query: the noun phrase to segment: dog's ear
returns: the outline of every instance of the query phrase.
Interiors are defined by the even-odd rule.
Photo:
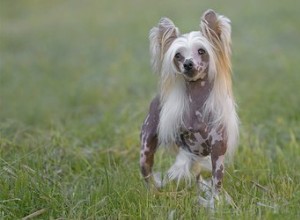
[[[230,55],[231,53],[231,29],[230,20],[227,18],[221,15],[216,14],[213,10],[209,9],[203,15],[201,19],[200,25],[200,29],[203,35],[219,50],[221,50],[227,54],[225,55]]]
[[[160,73],[163,57],[165,53],[169,48],[173,41],[177,38],[179,34],[179,30],[169,18],[161,18],[157,26],[152,28],[150,31],[149,35],[150,45],[151,61],[153,69],[156,73]]]
[[[203,15],[201,21],[201,27],[203,34],[207,36],[207,37],[212,35],[212,37],[220,37],[221,33],[221,32],[220,28],[218,24],[218,20],[217,15],[213,10],[209,9]]]

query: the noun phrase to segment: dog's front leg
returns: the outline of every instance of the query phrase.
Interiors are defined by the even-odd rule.
[[[146,182],[148,183],[150,178],[152,174],[152,169],[154,162],[154,155],[157,148],[157,142],[158,144],[157,136],[149,133],[146,131],[144,131],[141,136],[141,145],[140,166],[141,172]]]
[[[152,175],[152,169],[154,162],[154,155],[157,149],[158,145],[158,141],[157,128],[159,121],[159,100],[157,96],[151,103],[150,107],[149,112],[143,124],[140,137],[141,141],[140,162],[140,166],[141,172],[146,182],[148,183],[150,178]]]
[[[224,172],[224,157],[227,147],[225,142],[222,141],[217,143],[212,147],[211,157],[212,163],[212,177],[213,187],[215,192],[220,192],[221,189]]]
[[[206,199],[200,196],[199,199],[199,203],[205,207],[209,208],[214,209],[215,205],[215,200],[219,201],[219,194],[221,190],[223,177],[224,173],[224,157],[227,147],[226,143],[222,140],[223,141],[219,141],[212,145],[211,153],[212,171],[211,191],[207,190],[210,188],[210,182],[204,181],[200,181],[200,188],[204,190]]]
[[[222,141],[217,141],[212,147],[211,153],[212,169],[212,188],[211,203],[214,207],[214,200],[217,199],[218,201],[218,195],[221,190],[224,172],[224,156],[226,152],[227,146],[225,141],[221,140]]]

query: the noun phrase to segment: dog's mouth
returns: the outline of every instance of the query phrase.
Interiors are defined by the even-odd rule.
[[[194,69],[190,70],[187,71],[186,69],[183,73],[183,74],[186,79],[190,79],[194,78],[194,77],[197,73],[198,72]]]
[[[189,60],[185,62],[183,67],[182,69],[182,73],[186,81],[196,81],[200,79],[202,79],[207,75],[208,71],[208,65],[204,63],[199,63],[195,64],[191,62],[187,63]]]
[[[189,71],[185,71],[184,70],[183,75],[186,81],[196,81],[200,79],[201,80],[203,80],[207,74],[207,71],[202,71],[200,72],[194,69]]]

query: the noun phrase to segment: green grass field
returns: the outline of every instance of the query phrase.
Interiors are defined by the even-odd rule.
[[[300,1],[232,1],[145,1],[136,0],[120,1],[58,1],[20,1],[0,0],[0,219],[122,219],[300,219],[300,74],[300,43]],[[214,214],[198,206],[196,187],[176,189],[171,185],[160,192],[147,191],[139,173],[139,129],[148,109],[149,102],[157,91],[157,77],[151,73],[149,52],[148,31],[163,16],[169,16],[184,33],[198,29],[200,16],[208,7],[229,17],[232,21],[234,90],[239,107],[238,111],[241,121],[241,134],[239,147],[233,164],[227,166],[224,187],[236,204],[236,208],[221,203]],[[157,168],[170,161],[170,156],[160,153],[157,157]]]

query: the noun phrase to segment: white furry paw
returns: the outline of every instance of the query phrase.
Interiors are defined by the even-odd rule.
[[[153,174],[153,181],[156,188],[160,189],[164,187],[166,183],[166,181],[162,174],[159,172],[157,172]]]
[[[198,201],[200,206],[214,210],[218,205],[223,204],[223,205],[226,204],[232,206],[233,208],[237,208],[237,206],[234,202],[230,195],[224,190],[223,191],[221,194],[215,194],[210,192],[205,194],[205,198],[204,198],[201,196],[200,195]]]
[[[205,197],[207,198],[211,198],[212,196],[212,187],[211,189],[212,181],[210,180],[205,180],[201,178],[201,175],[200,178],[198,181],[198,187],[200,191],[200,192],[204,193]]]
[[[213,197],[209,199],[206,199],[201,196],[200,195],[198,201],[200,206],[211,209],[212,210],[214,210],[215,206],[215,202]]]

